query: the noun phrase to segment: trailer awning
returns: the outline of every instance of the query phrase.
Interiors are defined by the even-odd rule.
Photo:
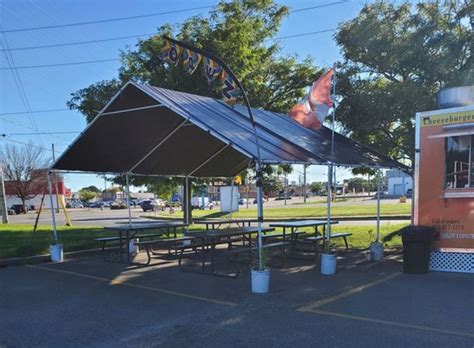
[[[474,123],[464,123],[462,124],[457,124],[445,126],[443,128],[444,132],[439,134],[435,134],[433,135],[427,137],[429,138],[443,138],[457,136],[465,136],[474,135]]]
[[[227,177],[235,176],[257,159],[257,150],[254,132],[245,108],[238,106],[232,107],[216,99],[130,82],[121,89],[101,112],[58,159],[51,168],[57,170],[156,176]],[[331,131],[325,127],[317,131],[306,129],[285,115],[253,108],[262,163],[271,164],[326,164],[330,161]],[[409,169],[403,165],[341,135],[335,134],[334,164],[353,167],[373,167]]]

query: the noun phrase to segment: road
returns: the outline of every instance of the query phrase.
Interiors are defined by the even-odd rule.
[[[67,210],[74,226],[98,226],[103,227],[116,225],[118,223],[124,223],[128,221],[128,210],[92,209],[86,208],[84,209],[73,209]],[[20,224],[27,224],[33,226],[37,215],[33,213],[29,213],[24,215],[9,216],[11,223]],[[132,208],[132,215],[133,221],[150,221],[142,216],[153,216],[156,214],[152,212],[145,213],[139,208]],[[52,223],[50,210],[44,210],[40,217],[39,224],[42,225],[51,225]],[[371,220],[345,221],[341,221],[340,225],[372,225],[376,223],[373,219]],[[66,221],[64,214],[61,212],[56,215],[57,225],[65,225]],[[380,224],[390,224],[409,223],[409,221],[393,220],[383,220]],[[342,202],[337,204],[347,204],[347,202]]]

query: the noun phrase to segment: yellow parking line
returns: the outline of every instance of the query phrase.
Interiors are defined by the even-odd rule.
[[[75,272],[55,269],[48,267],[37,266],[31,265],[26,265],[26,267],[59,273],[77,276],[78,277],[100,281],[115,285],[125,286],[135,288],[147,290],[160,293],[201,301],[209,303],[225,305],[230,306],[237,306],[237,303],[213,299],[174,291],[153,287],[146,286],[130,283],[131,282],[120,281],[103,277],[94,276]]]
[[[435,328],[427,326],[409,324],[397,322],[378,319],[358,316],[339,313],[335,312],[325,311],[315,309],[313,310],[308,310],[308,312],[325,315],[355,320],[374,323],[405,328],[415,329],[444,334],[459,336],[463,337],[474,338],[474,333],[469,333],[457,331]]]
[[[299,311],[312,311],[320,307],[339,300],[341,299],[360,292],[368,288],[387,281],[392,279],[401,275],[402,273],[397,272],[388,276],[366,284],[350,289],[335,296],[320,300],[309,303],[297,309]]]

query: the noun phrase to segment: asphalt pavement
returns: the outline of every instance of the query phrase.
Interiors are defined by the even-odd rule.
[[[81,259],[57,264],[6,267],[0,270],[0,347],[64,347],[150,347],[155,346],[178,347],[188,346],[199,347],[288,347],[474,347],[474,303],[473,299],[474,275],[449,273],[432,273],[421,275],[402,274],[399,255],[389,253],[384,262],[372,263],[365,261],[361,253],[350,252],[338,256],[338,273],[333,276],[322,276],[313,261],[290,260],[286,267],[272,270],[270,292],[264,296],[250,293],[250,276],[247,271],[237,280],[218,278],[180,271],[174,259],[155,259],[152,267],[138,267],[104,261],[100,258]]]

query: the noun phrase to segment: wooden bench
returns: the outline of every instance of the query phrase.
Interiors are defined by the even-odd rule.
[[[331,234],[331,239],[339,238],[343,238],[345,244],[346,250],[347,252],[348,248],[348,244],[347,237],[351,236],[353,234],[351,233],[345,232],[347,233],[339,233]],[[308,237],[303,240],[305,241],[315,243],[316,243],[321,240],[323,240],[326,238],[323,236],[311,236],[313,237]]]
[[[151,254],[154,253],[152,247],[155,246],[163,245],[167,246],[169,250],[173,247],[176,247],[176,250],[186,246],[184,242],[187,241],[192,241],[194,238],[190,236],[183,236],[185,237],[168,238],[164,238],[146,241],[135,242],[134,245],[145,248],[147,255],[147,261],[145,265],[149,265],[151,261]]]
[[[121,238],[119,237],[103,237],[99,238],[96,238],[95,241],[103,243],[102,244],[102,253],[104,252],[105,246],[107,242],[120,241]],[[133,236],[133,239],[138,238],[149,238],[158,237],[162,235],[162,233],[157,233],[153,234],[147,234],[137,235]],[[122,240],[125,240],[127,238],[122,238]]]

